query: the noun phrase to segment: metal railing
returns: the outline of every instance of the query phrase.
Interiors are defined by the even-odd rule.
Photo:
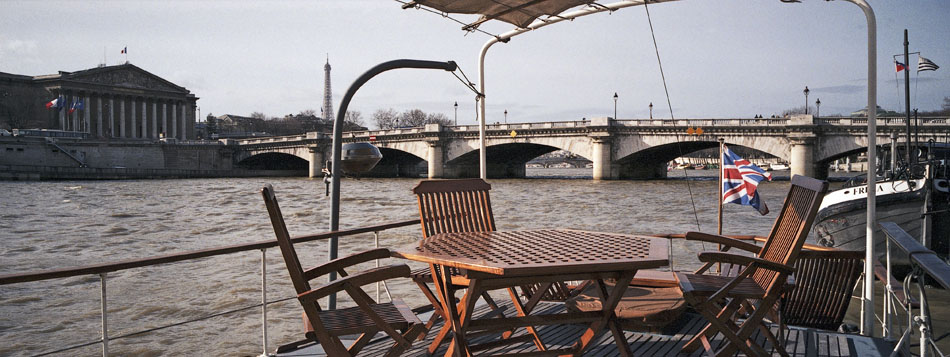
[[[908,295],[911,290],[912,281],[916,280],[919,297],[918,315],[914,315],[912,299],[906,299],[896,306],[895,301],[899,300],[894,291],[894,287],[890,283],[886,283],[883,320],[884,333],[886,338],[893,338],[893,322],[897,317],[897,312],[895,307],[900,306],[907,314],[907,324],[891,355],[896,356],[907,350],[915,327],[919,330],[919,356],[924,357],[931,356],[933,351],[940,356],[946,355],[938,348],[932,335],[932,321],[925,286],[925,281],[929,280],[941,286],[945,289],[950,289],[950,266],[932,251],[924,247],[915,239],[893,222],[883,222],[879,224],[886,237],[886,261],[887,275],[891,277],[891,245],[896,246],[907,255],[912,270],[903,280],[903,289]]]
[[[4,275],[0,276],[0,285],[5,285],[91,275],[97,275],[100,281],[101,335],[100,339],[51,350],[35,355],[42,356],[69,351],[101,343],[103,356],[109,356],[109,341],[118,339],[135,336],[167,328],[227,315],[260,307],[261,309],[263,355],[269,355],[268,348],[267,305],[293,299],[294,296],[268,301],[266,293],[266,249],[277,246],[277,240],[269,240],[246,243],[130,260],[91,265]],[[127,333],[117,336],[109,336],[107,305],[107,274],[119,271],[192,260],[202,258],[244,252],[254,250],[261,250],[261,303],[229,310],[153,328]],[[374,245],[378,247],[378,233],[386,230],[419,224],[419,219],[413,219],[358,228],[293,237],[291,241],[295,244],[338,237],[350,236],[367,233],[374,233]],[[377,300],[379,297],[379,286],[377,285]],[[388,294],[390,289],[386,288]]]

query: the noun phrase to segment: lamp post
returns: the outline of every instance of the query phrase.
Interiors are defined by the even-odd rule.
[[[504,121],[506,125],[507,123],[507,115],[508,113],[507,108],[504,112]]]
[[[816,101],[816,117],[820,117],[820,105],[821,103],[820,98],[817,98]]]
[[[649,111],[651,121],[653,118],[652,113],[653,105],[651,101],[649,104]]]
[[[803,91],[805,98],[805,113],[807,116],[808,112],[808,96],[810,91],[807,86],[806,86],[804,90]]]
[[[458,105],[457,100],[454,105],[455,113],[455,119],[454,117],[455,126],[457,126],[457,115]]]
[[[617,110],[618,94],[615,92],[613,96],[614,104],[614,119],[617,119]]]

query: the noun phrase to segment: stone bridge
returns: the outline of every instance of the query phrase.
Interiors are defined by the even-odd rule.
[[[540,155],[557,150],[565,150],[593,161],[594,179],[645,179],[666,177],[667,162],[698,150],[716,147],[720,137],[729,145],[747,147],[772,155],[790,163],[792,173],[822,178],[826,176],[828,165],[835,160],[866,151],[867,118],[815,118],[809,114],[785,119],[695,119],[667,120],[617,120],[610,118],[595,118],[589,121],[502,124],[488,125],[486,134],[488,177],[525,177],[525,163]],[[422,127],[344,133],[344,142],[371,142],[380,148],[384,158],[370,175],[445,178],[478,176],[479,133],[477,125],[451,126],[430,124]],[[250,167],[310,165],[310,177],[318,176],[330,152],[331,136],[321,133],[309,133],[305,135],[237,140],[240,149],[234,156],[236,164]],[[878,144],[890,144],[894,133],[904,141],[905,123],[904,118],[878,118]],[[923,118],[919,127],[922,142],[932,138],[945,141],[950,128],[946,118]]]

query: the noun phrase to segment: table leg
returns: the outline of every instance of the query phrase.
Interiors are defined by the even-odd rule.
[[[453,332],[453,340],[446,353],[446,356],[453,355],[457,357],[467,357],[471,355],[467,350],[463,335],[459,333],[461,330],[461,322],[457,308],[454,302],[455,290],[451,283],[451,275],[448,266],[439,266],[441,283],[441,291],[443,306],[443,310],[446,314],[447,319],[446,324],[450,324]],[[467,298],[469,294],[467,293],[463,300]]]
[[[583,333],[580,339],[573,347],[575,356],[580,356],[602,330],[607,326],[618,323],[614,310],[620,301],[630,282],[636,273],[636,271],[628,271],[621,274],[609,295],[604,295],[602,318],[591,323],[587,330]],[[621,354],[626,356],[633,355],[624,339],[624,343],[617,343],[618,350]],[[597,279],[596,283],[603,293],[607,292],[602,279]]]
[[[530,313],[543,296],[552,283],[542,284],[540,285],[544,288],[537,290],[541,292],[533,295],[526,304],[522,304],[514,287],[508,289],[512,299],[513,304],[516,310],[517,316],[521,317],[529,315]],[[546,347],[536,330],[533,326],[526,326],[525,328],[532,337],[536,346],[539,351],[547,351]],[[512,330],[516,331],[517,329]]]

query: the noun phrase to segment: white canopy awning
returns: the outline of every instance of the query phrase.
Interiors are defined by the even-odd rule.
[[[421,5],[447,13],[470,14],[478,14],[482,15],[479,20],[466,26],[465,29],[472,30],[482,23],[491,20],[500,20],[522,28],[526,27],[541,16],[556,16],[569,9],[577,6],[593,4],[592,0],[494,0],[490,1],[480,0],[416,0],[406,3],[406,7]]]

